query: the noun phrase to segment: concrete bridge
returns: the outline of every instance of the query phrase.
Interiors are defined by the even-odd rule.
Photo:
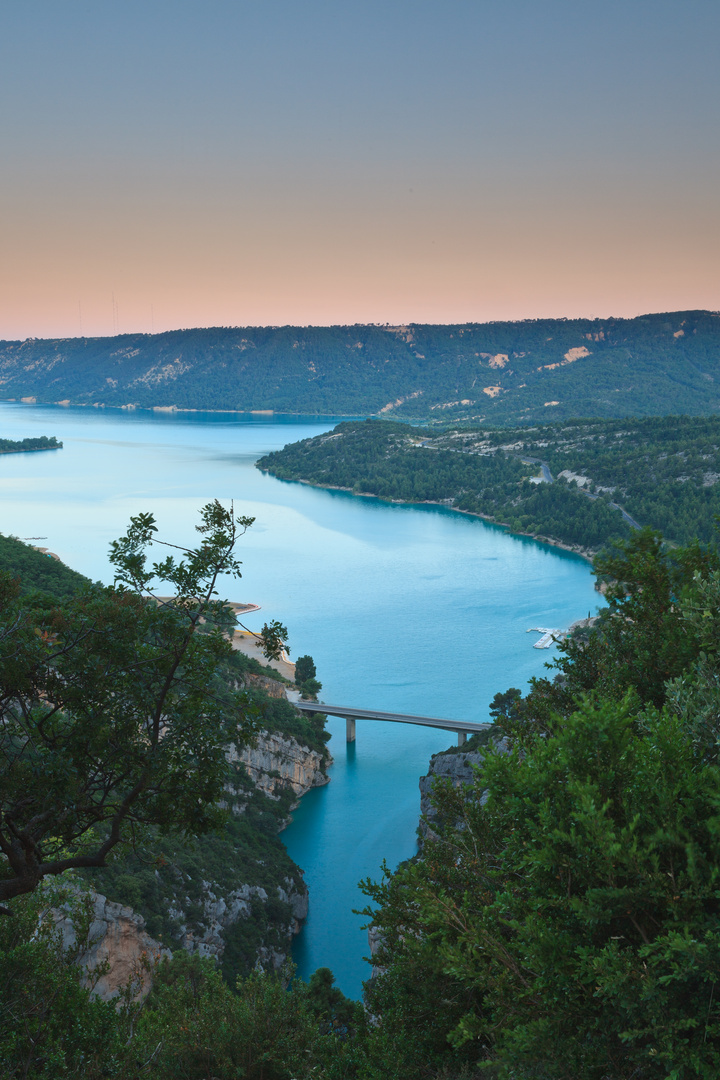
[[[472,734],[485,731],[494,725],[487,723],[482,723],[386,712],[359,709],[304,701],[301,700],[293,703],[300,710],[306,713],[322,714],[340,717],[346,719],[346,742],[356,742],[356,719],[363,719],[420,725],[458,732],[458,746],[464,745],[468,733]]]

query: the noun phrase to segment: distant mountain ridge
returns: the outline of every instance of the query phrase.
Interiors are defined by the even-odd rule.
[[[464,420],[502,425],[579,417],[613,417],[687,413],[698,415],[720,412],[720,312],[685,311],[646,315],[631,319],[552,319],[443,325],[222,328],[179,330],[155,335],[129,334],[104,338],[40,339],[0,342],[0,399],[142,408],[288,412],[343,415],[378,414],[394,418],[457,422]]]

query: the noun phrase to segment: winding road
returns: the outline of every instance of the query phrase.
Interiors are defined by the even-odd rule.
[[[540,465],[542,472],[542,481],[551,484],[555,481],[548,464],[540,459],[527,457],[523,456],[520,460],[528,464],[536,464]],[[609,502],[609,506],[620,513],[625,521],[633,528],[638,530],[643,527],[638,523],[618,504],[614,502]],[[582,488],[578,489],[593,501],[597,500],[599,496],[586,491]]]

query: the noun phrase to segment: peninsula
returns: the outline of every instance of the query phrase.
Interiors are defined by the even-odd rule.
[[[0,454],[28,452],[61,449],[64,444],[55,437],[49,437],[44,436],[35,438],[27,438],[20,440],[0,439]]]
[[[347,422],[326,433],[285,447],[258,460],[257,466],[282,479],[342,489],[401,502],[435,502],[506,526],[514,532],[553,542],[589,557],[613,539],[627,539],[633,530],[646,525],[661,531],[674,543],[688,543],[695,537],[706,543],[712,538],[720,505],[720,418],[667,416],[624,420],[580,420],[516,428],[456,427],[440,430],[378,420]]]

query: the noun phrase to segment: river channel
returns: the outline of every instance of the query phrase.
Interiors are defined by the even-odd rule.
[[[596,609],[598,599],[586,561],[439,506],[406,506],[280,481],[258,471],[253,464],[261,454],[332,427],[337,418],[265,417],[88,409],[0,403],[0,437],[55,435],[65,443],[62,451],[0,456],[1,531],[47,546],[70,565],[96,580],[111,581],[107,555],[109,543],[123,532],[131,514],[149,510],[155,513],[163,537],[177,543],[192,542],[198,508],[209,499],[234,500],[237,511],[257,519],[240,544],[244,578],[232,586],[228,598],[261,605],[250,628],[277,617],[289,627],[292,657],[309,652],[315,659],[325,701],[358,707],[484,721],[493,695],[541,673],[552,652],[535,650],[529,626],[562,627]],[[449,745],[447,732],[358,720],[356,745],[346,746],[343,721],[331,719],[333,765],[330,784],[305,796],[284,836],[289,852],[304,870],[310,893],[310,915],[296,945],[296,962],[303,977],[319,966],[331,967],[343,992],[356,997],[369,973],[364,919],[352,912],[366,903],[356,884],[364,877],[378,878],[383,858],[392,866],[413,854],[419,806],[418,777],[427,771],[429,756]]]

